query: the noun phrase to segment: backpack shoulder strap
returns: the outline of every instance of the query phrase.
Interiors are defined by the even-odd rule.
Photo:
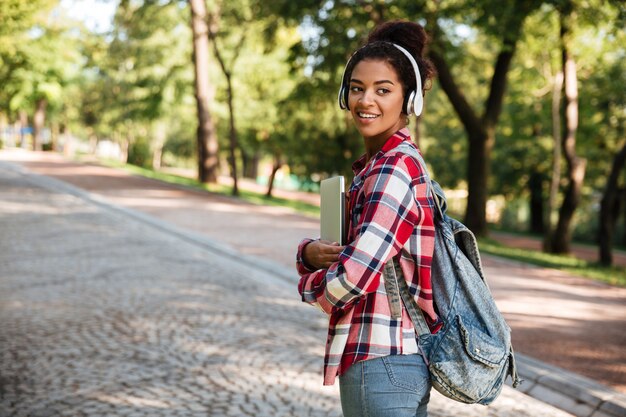
[[[418,163],[428,182],[428,188],[433,199],[439,215],[442,220],[447,208],[447,204],[445,196],[441,187],[437,182],[433,180],[429,173],[427,166],[422,156],[416,147],[411,143],[404,141],[395,148],[388,152],[401,152],[417,160]]]
[[[426,334],[430,334],[430,330],[424,317],[423,313],[411,295],[407,284],[403,276],[399,263],[392,258],[385,264],[383,275],[392,313],[398,314],[399,308],[399,317],[401,317],[400,297],[414,326],[418,336]]]
[[[414,326],[418,336],[430,334],[430,330],[422,311],[417,304],[410,292],[398,261],[392,258],[385,265],[383,271],[383,277],[389,301],[392,314],[395,317],[401,314],[400,297]],[[439,217],[443,221],[445,218],[445,213],[447,206],[445,196],[439,184],[431,179],[425,161],[415,146],[411,143],[405,141],[400,144],[388,152],[401,152],[417,160],[427,180],[429,189],[435,203]]]

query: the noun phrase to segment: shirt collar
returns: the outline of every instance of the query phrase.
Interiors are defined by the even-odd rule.
[[[390,137],[387,140],[381,149],[371,160],[377,160],[388,151],[393,149],[397,146],[404,141],[409,140],[410,142],[410,133],[407,127],[404,127],[396,132]],[[364,154],[352,164],[352,168],[355,175],[356,175],[365,167],[366,163],[366,155]]]

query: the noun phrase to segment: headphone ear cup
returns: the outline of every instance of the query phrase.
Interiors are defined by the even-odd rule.
[[[343,110],[349,110],[348,100],[348,96],[349,90],[345,88],[344,84],[341,85],[338,96],[338,101],[339,107]]]
[[[344,95],[344,89],[343,84],[342,84],[339,90],[338,95],[338,103],[339,107],[343,110],[345,110]]]
[[[410,90],[412,91],[408,91],[405,97],[403,108],[404,113],[408,115],[411,115],[414,109],[414,101],[416,93],[414,90]]]

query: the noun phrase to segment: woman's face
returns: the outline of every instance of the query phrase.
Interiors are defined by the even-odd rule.
[[[356,126],[359,131],[365,139],[372,139],[385,140],[398,130],[406,126],[406,117],[402,114],[403,100],[403,87],[394,68],[385,61],[379,60],[362,60],[354,67],[349,84],[349,107]]]

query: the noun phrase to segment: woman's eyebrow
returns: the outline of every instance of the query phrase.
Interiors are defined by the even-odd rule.
[[[375,85],[386,84],[396,85],[391,81],[389,80],[380,80],[374,82]],[[352,78],[350,81],[352,83],[361,84],[365,84],[360,80]]]

